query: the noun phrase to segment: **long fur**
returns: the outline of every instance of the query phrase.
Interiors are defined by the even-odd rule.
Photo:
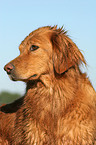
[[[80,68],[80,64],[86,64],[85,60],[82,54],[75,44],[67,35],[63,28],[57,28],[57,26],[52,27],[48,26],[37,29],[28,35],[20,45],[20,55],[5,66],[6,72],[9,64],[13,65],[15,69],[10,72],[10,77],[15,80],[18,80],[26,82],[26,91],[25,96],[14,102],[10,104],[1,107],[0,118],[0,139],[1,145],[35,145],[91,145],[95,144],[96,136],[96,93],[86,75],[81,72]],[[29,48],[30,48],[32,44],[39,45],[39,49],[29,53]]]

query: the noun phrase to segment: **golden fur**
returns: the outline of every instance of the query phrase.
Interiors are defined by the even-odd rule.
[[[29,34],[20,45],[20,55],[5,66],[5,69],[9,75],[11,79],[17,81],[17,80],[26,82],[26,91],[25,96],[14,102],[10,104],[1,107],[0,118],[0,141],[2,145],[50,145],[91,145],[95,144],[96,136],[96,93],[86,75],[82,73],[79,66],[83,63],[86,64],[86,63],[82,54],[75,44],[67,35],[65,31],[61,28],[47,26],[38,29]]]

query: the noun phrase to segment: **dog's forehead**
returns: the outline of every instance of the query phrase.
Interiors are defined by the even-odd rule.
[[[44,34],[46,34],[51,30],[47,28],[46,29],[44,28],[40,28],[30,33],[21,43],[19,47],[20,49],[25,46],[27,45],[25,44],[32,42],[32,41],[35,42],[40,42],[44,40],[47,35]]]
[[[35,30],[30,33],[21,43],[19,47],[19,49],[22,49],[22,47],[26,46],[27,43],[30,43],[30,41],[42,41],[46,38],[45,37],[49,38],[46,36],[48,36],[47,33],[48,35],[50,31],[50,33],[55,32],[59,32],[59,33],[63,32],[63,29],[61,28],[57,29],[57,26],[52,26],[54,27],[48,26],[44,26],[46,27],[42,27]]]
[[[19,49],[22,49],[23,48],[27,45],[29,45],[33,43],[34,45],[34,43],[38,43],[41,44],[45,39],[46,38],[42,35],[30,35],[32,36],[27,36],[21,43],[19,47]]]

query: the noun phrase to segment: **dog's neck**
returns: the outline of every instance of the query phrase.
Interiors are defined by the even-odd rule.
[[[78,98],[76,94],[79,89],[80,88],[80,84],[79,83],[82,77],[82,74],[78,73],[73,69],[73,70],[70,69],[67,73],[62,75],[60,78],[55,76],[52,76],[47,74],[43,76],[41,76],[40,80],[39,80],[32,82],[28,82],[27,87],[27,93],[24,99],[25,108],[24,109],[24,114],[25,116],[29,116],[30,120],[29,126],[32,128],[31,126],[34,121],[38,127],[39,124],[40,130],[43,130],[44,132],[48,132],[49,135],[51,135],[50,138],[54,138],[55,134],[56,134],[56,130],[58,130],[58,122],[62,116],[63,118],[66,116],[67,112],[69,112],[73,109],[78,101],[75,99],[79,99]],[[77,84],[75,83],[73,82],[77,82]],[[37,126],[36,129],[38,130]],[[26,123],[28,123],[27,121]],[[79,85],[79,88],[78,87]],[[71,110],[70,109],[71,107]]]
[[[38,114],[41,116],[42,112],[46,114],[49,114],[46,112],[49,112],[53,114],[58,116],[60,113],[60,112],[64,114],[65,111],[68,107],[76,95],[76,93],[78,89],[78,83],[79,83],[78,79],[80,79],[80,76],[76,76],[77,72],[73,70],[69,70],[72,71],[61,76],[61,78],[57,78],[47,74],[48,75],[41,76],[40,80],[37,80],[33,82],[31,81],[27,83],[27,93],[25,99],[25,103],[27,103],[27,106],[31,108],[32,112],[29,113],[34,116],[35,114],[35,117],[39,115]],[[73,83],[77,81],[77,84]],[[66,89],[67,87],[67,91]],[[74,94],[75,92],[75,96]],[[71,97],[70,95],[71,93]]]

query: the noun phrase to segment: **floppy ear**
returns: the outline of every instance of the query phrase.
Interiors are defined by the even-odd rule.
[[[58,31],[54,31],[51,38],[53,49],[53,63],[55,71],[59,74],[62,74],[63,73],[73,66],[78,65],[81,63],[85,63],[86,65],[86,63],[82,54],[79,49],[78,49],[76,45],[66,34],[67,33],[62,31],[58,33]]]

